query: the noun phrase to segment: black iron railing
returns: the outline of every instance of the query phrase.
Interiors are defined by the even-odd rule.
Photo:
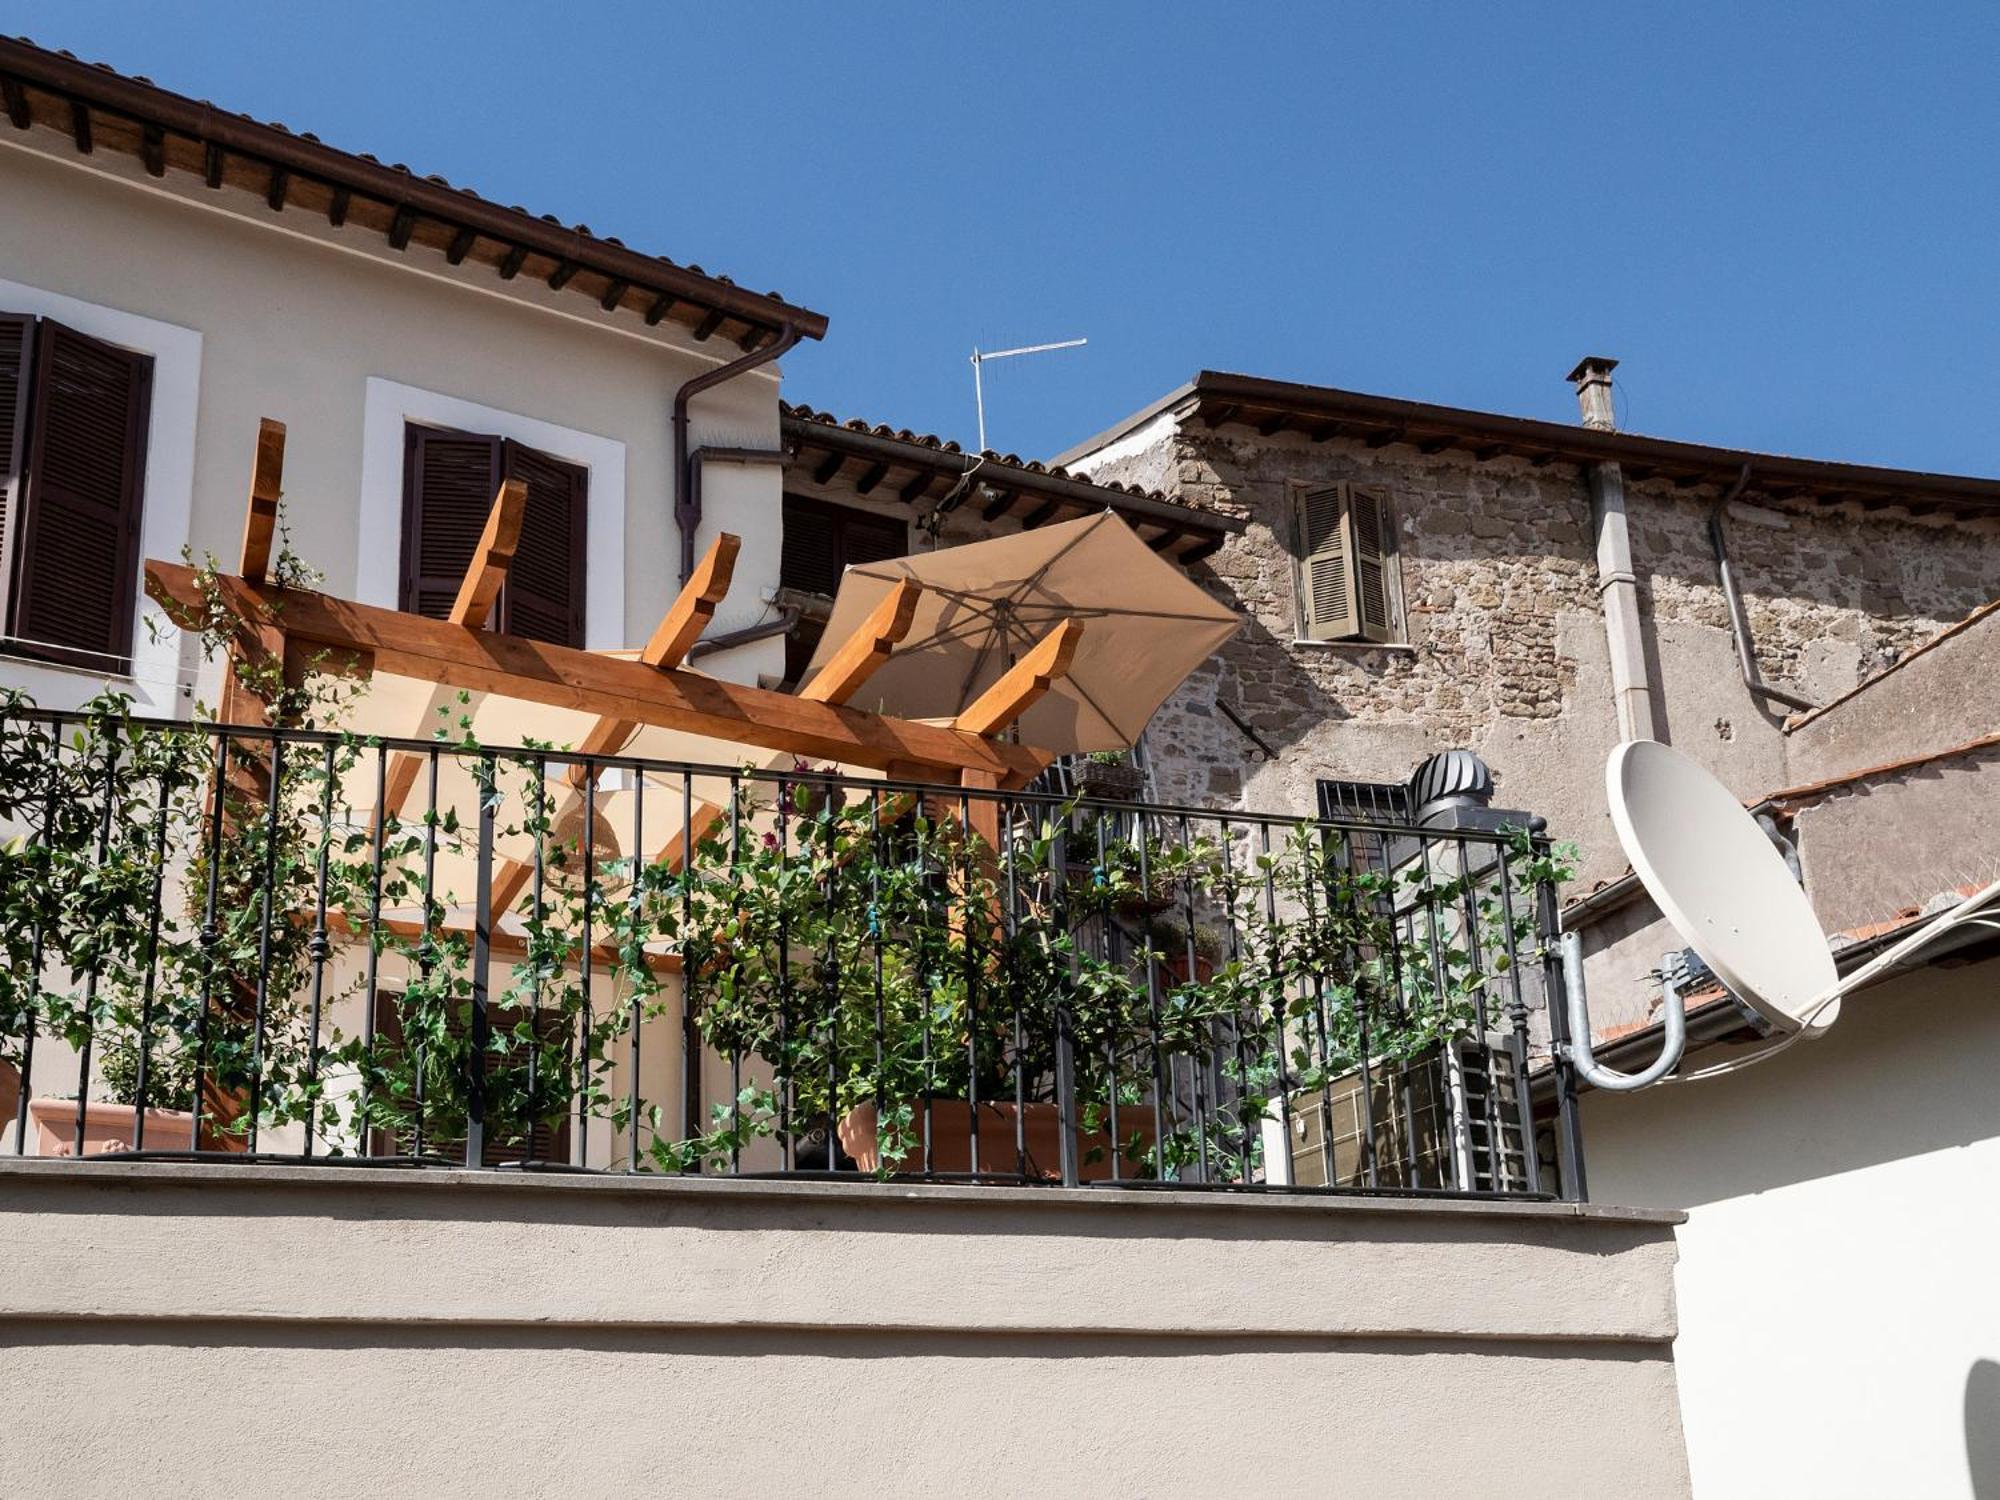
[[[1576,1197],[1581,1168],[1571,1089],[1539,1131],[1527,1079],[1552,990],[1553,863],[1540,831],[1471,832],[997,793],[787,769],[680,764],[574,752],[42,713],[16,706],[0,719],[0,1058],[21,1084],[6,1148],[17,1152],[655,1171]]]

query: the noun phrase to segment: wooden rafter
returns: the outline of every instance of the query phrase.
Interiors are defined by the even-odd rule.
[[[741,538],[723,532],[716,539],[664,616],[639,658],[649,666],[665,669],[679,667],[710,621],[729,588]]]
[[[1069,672],[1083,629],[1082,622],[1072,618],[1063,620],[954,720],[953,728],[984,737],[998,734],[1021,716]]]
[[[895,647],[908,634],[923,587],[915,581],[903,578],[894,587],[800,692],[799,697],[826,703],[847,703],[876,670],[886,663]]]
[[[502,482],[446,623],[459,627],[482,628],[490,616],[517,549],[527,498],[525,482],[512,479]],[[385,818],[397,817],[410,796],[422,767],[421,757],[402,751],[391,758],[385,785]]]
[[[322,658],[324,670],[405,675],[468,692],[491,693],[782,752],[883,770],[913,766],[927,769],[930,779],[952,783],[966,769],[991,771],[1007,786],[1021,785],[1048,764],[1049,752],[994,741],[960,727],[930,725],[639,662],[466,627],[301,590],[285,590],[228,576],[205,580],[187,566],[153,559],[145,567],[148,594],[181,619],[194,618],[212,595],[234,619],[237,639],[281,629],[288,651]]]
[[[262,583],[267,575],[281,499],[286,430],[284,423],[264,417],[259,425],[241,554],[240,571],[243,577],[254,583]]]

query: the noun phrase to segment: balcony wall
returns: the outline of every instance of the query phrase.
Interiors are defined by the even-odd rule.
[[[1675,1216],[1568,1205],[599,1177],[31,1160],[0,1163],[0,1312],[12,1417],[0,1434],[9,1494],[260,1491],[294,1495],[580,1493],[616,1485],[670,1493],[1210,1494],[1352,1487],[1373,1494],[1688,1493],[1671,1351]]]

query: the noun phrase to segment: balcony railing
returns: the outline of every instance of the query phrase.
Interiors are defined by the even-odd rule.
[[[1532,1013],[1551,1008],[1555,865],[1540,831],[1474,832],[987,792],[788,769],[659,763],[538,746],[508,747],[43,713],[15,705],[0,720],[0,1053],[21,1085],[5,1149],[23,1153],[591,1170],[1366,1192],[1575,1197],[1577,1143],[1572,1090],[1559,1087],[1542,1150],[1528,1084]]]

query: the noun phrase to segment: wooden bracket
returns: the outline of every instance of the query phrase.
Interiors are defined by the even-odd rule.
[[[990,738],[1010,725],[1044,696],[1053,685],[1067,675],[1081,637],[1083,623],[1073,618],[1063,620],[953,721],[952,728]]]
[[[894,649],[909,632],[923,587],[913,579],[901,579],[798,694],[801,698],[828,703],[846,703],[878,668],[888,661]]]
[[[286,429],[284,423],[264,417],[259,425],[241,554],[240,575],[254,583],[262,583],[267,576],[281,498]]]
[[[660,622],[639,658],[648,665],[664,669],[679,667],[704,630],[728,591],[741,542],[739,537],[725,533],[718,536]]]

